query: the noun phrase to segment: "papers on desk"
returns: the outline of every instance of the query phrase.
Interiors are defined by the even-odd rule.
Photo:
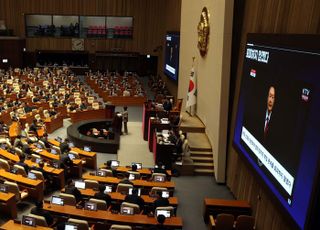
[[[161,123],[164,124],[170,124],[170,120],[169,122],[168,118],[161,118]]]
[[[42,149],[36,149],[35,152],[38,153],[42,152]]]

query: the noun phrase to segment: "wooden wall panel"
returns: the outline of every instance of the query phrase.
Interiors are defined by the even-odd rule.
[[[161,44],[164,39],[164,32],[166,24],[166,15],[163,10],[170,9],[166,6],[167,0],[85,0],[30,0],[26,1],[16,0],[0,0],[0,18],[5,20],[8,28],[13,29],[15,34],[20,37],[25,37],[24,14],[51,14],[74,15],[103,15],[126,16],[134,16],[134,32],[132,40],[122,39],[86,39],[85,49],[91,52],[100,51],[109,51],[113,48],[120,48],[124,51],[145,53],[149,53],[156,47]],[[41,49],[60,50],[64,49],[71,50],[71,39],[31,38],[26,38],[27,42],[27,49],[30,51]],[[174,14],[170,23],[174,23],[180,21],[180,14]],[[182,0],[174,1],[172,2],[179,2]],[[175,15],[179,18],[177,21]]]
[[[240,46],[239,57],[232,57],[237,59],[236,65],[237,71],[236,76],[231,76],[232,84],[235,84],[235,90],[232,111],[232,117],[229,131],[230,135],[228,150],[227,185],[235,196],[240,199],[245,199],[249,201],[253,208],[253,213],[256,218],[257,229],[262,230],[280,230],[293,229],[291,220],[283,213],[283,209],[279,207],[278,203],[267,189],[264,184],[258,182],[261,180],[255,174],[246,161],[239,156],[232,144],[232,140],[237,106],[242,72],[242,67],[246,38],[247,33],[253,32],[258,33],[279,33],[320,34],[320,1],[316,0],[241,0],[245,3],[243,18],[239,18],[234,20],[243,20],[243,24],[241,32],[241,42]]]

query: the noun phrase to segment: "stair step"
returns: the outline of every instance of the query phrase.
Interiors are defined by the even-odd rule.
[[[199,157],[212,157],[213,155],[214,154],[210,151],[191,151],[190,154],[190,156]]]
[[[208,163],[200,162],[194,162],[194,166],[197,167],[213,167],[214,166],[213,162]]]
[[[194,169],[194,174],[197,175],[208,175],[212,176],[214,174],[214,170],[212,169]]]
[[[195,162],[197,162],[201,161],[201,162],[203,161],[208,162],[206,161],[213,162],[213,158],[211,157],[200,157],[196,156],[198,157],[191,156],[190,158]]]
[[[189,144],[191,152],[192,151],[203,151],[208,152],[212,151],[212,148],[207,136],[205,133],[187,133],[188,144]]]
[[[184,132],[188,132],[204,133],[205,131],[205,126],[200,119],[196,116],[190,116],[190,114],[186,112],[182,111],[181,110],[182,118],[181,123],[179,129],[183,131]]]

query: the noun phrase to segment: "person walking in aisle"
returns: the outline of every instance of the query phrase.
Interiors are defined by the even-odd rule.
[[[124,134],[128,134],[128,130],[127,126],[128,120],[128,115],[127,106],[126,106],[122,108],[124,109],[124,110],[122,114],[122,118],[124,126]]]

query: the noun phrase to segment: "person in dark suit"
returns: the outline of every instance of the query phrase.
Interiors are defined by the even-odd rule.
[[[48,225],[49,226],[53,224],[54,220],[54,219],[50,213],[49,211],[43,210],[43,201],[37,201],[36,203],[36,207],[32,208],[31,210],[31,214],[42,216],[44,217]]]
[[[46,180],[48,180],[48,176],[47,172],[43,169],[44,165],[44,163],[45,162],[41,161],[38,163],[38,167],[34,167],[31,169],[38,171],[40,171]]]
[[[156,196],[157,194],[157,199],[153,202],[153,206],[154,210],[158,207],[165,207],[170,205],[169,200],[167,198],[163,198],[162,195],[162,191],[157,191]]]
[[[77,203],[81,202],[82,200],[83,202],[83,197],[80,191],[75,186],[70,183],[65,189],[65,193],[69,194],[74,195],[75,198]]]
[[[26,173],[28,173],[29,169],[29,167],[25,162],[24,164],[25,159],[25,155],[23,153],[20,157],[20,161],[15,164],[22,166],[23,167],[24,167]]]
[[[158,224],[157,225],[150,228],[150,230],[167,230],[169,229],[165,227],[164,224],[166,217],[163,215],[159,215],[157,216],[157,220]]]
[[[65,153],[70,151],[71,150],[68,143],[69,141],[67,138],[63,141],[65,142],[60,143],[60,149],[61,153]]]
[[[144,205],[145,203],[143,199],[139,196],[138,195],[138,189],[135,188],[132,190],[132,194],[131,195],[127,194],[124,201],[126,202],[133,203],[139,205],[140,209],[140,210],[144,210]]]
[[[110,195],[108,194],[106,194],[104,193],[106,186],[102,184],[100,184],[99,187],[99,192],[95,193],[94,198],[106,201],[107,205],[108,208],[111,204],[111,200],[112,200]]]

